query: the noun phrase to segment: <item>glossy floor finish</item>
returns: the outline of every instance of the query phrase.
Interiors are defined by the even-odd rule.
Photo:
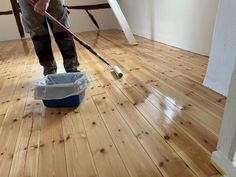
[[[53,177],[168,177],[216,177],[220,176],[210,163],[211,152],[215,150],[226,98],[210,90],[201,85],[207,68],[208,58],[159,43],[138,37],[139,46],[129,46],[121,32],[114,30],[109,31],[102,31],[99,36],[94,32],[79,34],[83,39],[92,45],[113,64],[120,66],[125,75],[123,79],[117,80],[108,68],[89,52],[77,45],[81,65],[80,69],[88,72],[91,83],[81,106],[76,109],[49,109],[44,107],[41,101],[34,100],[32,96],[33,92],[33,83],[42,77],[42,69],[37,60],[30,40],[4,42],[0,42],[0,177]],[[62,60],[57,48],[53,44],[60,73],[64,71],[62,65]]]

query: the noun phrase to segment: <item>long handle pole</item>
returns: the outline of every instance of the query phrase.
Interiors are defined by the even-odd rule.
[[[67,28],[51,15],[47,12],[46,11],[45,16],[49,19],[53,22],[53,23],[59,27],[68,34],[72,37],[84,47],[97,57],[102,61],[109,66],[111,66],[111,64],[107,61],[100,55],[89,45],[78,37],[72,32]],[[32,0],[28,0],[28,3],[34,7],[36,3]]]

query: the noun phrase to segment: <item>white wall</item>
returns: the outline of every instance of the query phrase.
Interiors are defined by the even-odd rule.
[[[209,55],[211,46],[213,28],[214,26],[217,8],[218,4],[218,0],[127,0],[119,0],[122,8],[127,18],[134,33],[142,36],[187,50],[205,55]]]
[[[204,84],[212,89],[225,95],[227,95],[231,76],[233,72],[235,59],[236,55],[236,15],[235,11],[236,7],[236,0],[220,0],[219,10],[218,11],[216,24],[214,33],[212,49],[207,74],[205,79]]]
[[[71,16],[70,14],[71,24],[71,30],[74,32],[79,32],[96,30],[96,28],[91,21],[85,11],[81,10],[71,10]],[[14,16],[12,15],[7,15],[5,16],[0,16],[0,25],[1,23],[0,32],[0,41],[7,40],[17,39],[20,38],[20,37],[15,20]],[[103,29],[117,28],[118,24],[113,13],[112,13],[111,9],[105,9],[101,10],[91,11],[93,15],[94,15],[100,26]],[[108,2],[105,0],[66,0],[66,4],[71,5],[84,5],[101,3]],[[11,10],[11,7],[10,0],[1,0],[0,12],[1,11],[6,11]]]
[[[18,34],[17,27],[14,16],[12,15],[1,15],[0,18],[0,42],[1,40],[14,39],[19,38],[20,35]],[[1,2],[0,11],[6,11],[11,10],[11,5],[9,0],[3,0],[3,2]]]

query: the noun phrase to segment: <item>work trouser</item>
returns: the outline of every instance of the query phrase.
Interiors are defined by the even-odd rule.
[[[58,46],[63,57],[65,71],[69,72],[74,71],[80,65],[77,59],[77,55],[75,45],[72,37],[70,37],[67,33],[62,31],[59,27],[53,24],[50,20],[43,16],[35,12],[33,7],[27,3],[27,0],[19,0],[19,2],[22,14],[22,18],[25,30],[29,33],[32,39],[36,53],[39,59],[40,64],[43,66],[56,71],[57,67],[53,54],[51,44],[51,39],[49,33],[48,25],[49,25],[53,33],[56,42]],[[58,20],[64,25],[69,28],[68,10],[64,6],[64,0],[51,0],[47,12],[49,13]]]

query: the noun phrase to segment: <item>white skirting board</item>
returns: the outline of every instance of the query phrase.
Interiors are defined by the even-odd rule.
[[[218,171],[223,171],[224,173],[224,177],[235,177],[236,173],[236,171],[235,167],[234,167],[232,162],[230,161],[218,150],[218,151],[213,152],[212,157],[212,161],[219,167],[216,167]]]

